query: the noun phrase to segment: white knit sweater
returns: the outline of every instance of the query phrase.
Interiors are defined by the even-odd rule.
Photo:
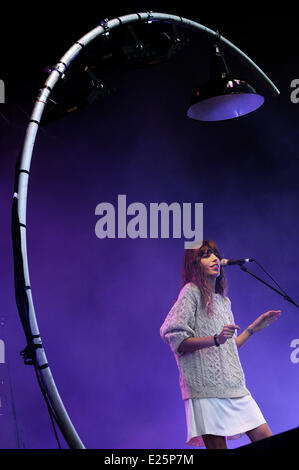
[[[170,345],[175,357],[179,371],[180,386],[183,399],[194,398],[204,398],[208,397],[227,398],[241,397],[250,393],[246,387],[245,378],[239,358],[238,352],[234,337],[217,347],[216,345],[191,352],[178,353],[178,348],[182,341],[189,337],[200,337],[213,336],[220,333],[225,325],[234,324],[234,318],[231,309],[231,303],[229,299],[218,294],[212,294],[212,313],[208,315],[207,310],[203,303],[203,299],[199,289],[194,283],[188,283],[181,290],[178,298],[171,309],[160,329],[160,334],[163,340]]]

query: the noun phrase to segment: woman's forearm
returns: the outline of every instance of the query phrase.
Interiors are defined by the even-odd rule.
[[[178,351],[179,353],[186,352],[191,352],[205,348],[215,346],[214,336],[209,336],[207,337],[190,337],[184,340],[180,345]],[[235,341],[238,349],[247,341],[254,332],[253,325],[248,326],[242,333],[235,338]]]
[[[183,352],[193,352],[193,351],[209,347],[215,346],[214,338],[213,336],[209,336],[207,337],[190,337],[186,339],[180,344],[178,352],[180,353]]]
[[[242,333],[235,338],[235,341],[238,349],[251,337],[254,332],[251,324],[249,327],[245,329]]]

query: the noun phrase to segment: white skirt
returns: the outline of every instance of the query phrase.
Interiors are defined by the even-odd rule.
[[[187,431],[187,444],[204,447],[204,442],[201,436],[205,434],[224,436],[230,439],[236,439],[242,436],[245,432],[255,428],[266,422],[257,404],[251,394],[245,396],[236,398],[208,398],[188,399],[184,400],[185,404]]]

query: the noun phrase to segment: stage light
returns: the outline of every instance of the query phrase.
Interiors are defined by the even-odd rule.
[[[210,80],[206,83],[195,90],[191,97],[187,115],[190,118],[202,121],[219,121],[226,120],[242,116],[251,112],[259,108],[264,102],[264,97],[258,93],[253,86],[243,79],[234,77],[230,73],[217,44],[213,45],[213,51],[211,59],[210,76]]]

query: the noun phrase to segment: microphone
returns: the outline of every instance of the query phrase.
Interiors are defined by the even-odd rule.
[[[230,259],[230,260],[222,258],[220,262],[220,266],[225,266],[223,267],[230,265],[241,265],[245,263],[246,262],[250,262],[254,261],[254,260],[250,258],[242,259]]]

